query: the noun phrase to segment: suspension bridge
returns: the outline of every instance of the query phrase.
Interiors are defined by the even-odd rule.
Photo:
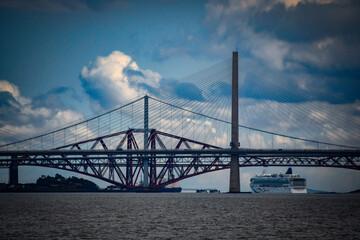
[[[226,61],[189,76],[178,82],[172,82],[159,89],[155,88],[148,92],[106,111],[34,137],[0,145],[0,168],[9,168],[9,184],[14,185],[18,184],[18,167],[31,166],[54,168],[78,173],[97,178],[125,189],[157,189],[181,180],[202,174],[230,168],[230,192],[240,192],[240,169],[244,167],[272,166],[313,167],[327,167],[360,170],[360,151],[358,147],[359,131],[359,119],[351,120],[345,118],[343,112],[351,110],[349,104],[333,105],[322,101],[305,99],[304,95],[291,89],[284,90],[282,86],[276,84],[273,93],[268,89],[259,91],[255,83],[245,93],[241,90],[248,78],[238,72],[239,65],[237,53],[234,51],[231,65]],[[282,125],[296,122],[297,126],[287,127],[294,135],[257,127],[272,120]],[[242,78],[239,92],[239,74]],[[267,82],[257,83],[266,87]],[[260,104],[253,102],[262,99]],[[316,128],[316,122],[321,126]],[[245,125],[246,121],[252,125]]]

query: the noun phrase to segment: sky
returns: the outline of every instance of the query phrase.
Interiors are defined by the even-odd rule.
[[[360,130],[360,37],[360,2],[355,0],[280,0],[204,1],[149,0],[139,1],[111,0],[104,1],[86,0],[65,1],[61,0],[0,0],[0,135],[1,143],[22,139],[57,128],[67,123],[115,106],[125,101],[142,95],[151,90],[163,88],[168,82],[182,78],[230,58],[233,51],[239,51],[240,96],[244,108],[248,114],[239,120],[252,127],[333,143],[359,146]],[[347,191],[360,188],[360,173],[352,170],[298,168],[294,171],[308,178],[309,188],[332,191]],[[228,171],[220,171],[180,182],[185,187],[216,187],[226,192],[228,186]],[[32,168],[20,169],[20,182],[34,181],[41,175],[55,173],[55,170]],[[184,91],[189,85],[173,89],[173,94],[190,101],[205,101],[194,87],[191,95]],[[242,189],[249,190],[249,179],[256,173],[262,173],[262,168],[241,169]],[[8,172],[2,168],[0,172],[0,182],[7,182]],[[268,168],[268,172],[286,172],[281,168]],[[261,136],[251,135],[257,141],[262,141]],[[316,126],[311,120],[317,120]]]

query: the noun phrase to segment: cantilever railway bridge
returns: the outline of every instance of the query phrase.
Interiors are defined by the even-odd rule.
[[[288,138],[294,141],[315,145],[309,148],[282,148],[277,146],[270,148],[240,148],[238,141],[239,137],[238,133],[240,126],[238,120],[238,103],[238,86],[237,53],[233,54],[232,82],[232,122],[196,112],[188,108],[177,106],[147,95],[104,113],[43,135],[6,145],[0,151],[0,168],[9,168],[9,184],[18,184],[18,166],[38,166],[59,169],[79,173],[100,179],[127,189],[137,188],[152,189],[160,188],[177,181],[197,175],[230,168],[230,192],[240,192],[239,175],[239,168],[259,166],[327,167],[360,170],[360,150],[354,147],[350,147],[277,134],[252,128],[247,128],[268,134],[283,138]],[[221,128],[221,125],[210,124],[209,119],[226,125],[231,133],[230,148],[217,145],[219,133],[214,126]],[[205,119],[200,121],[202,126],[213,126],[205,129],[205,136],[202,140],[196,140],[199,128],[191,114]],[[151,113],[163,109],[167,117]],[[128,122],[138,121],[134,124],[140,128],[129,128]],[[319,144],[332,147],[332,149],[318,149]],[[119,122],[128,124],[118,125],[114,124]],[[126,126],[126,130],[116,131]],[[181,112],[181,121],[175,121],[180,118],[179,112]],[[163,125],[172,127],[166,130]],[[150,100],[155,104],[150,107]]]

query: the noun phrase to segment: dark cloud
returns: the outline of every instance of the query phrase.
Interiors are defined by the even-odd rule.
[[[60,87],[49,90],[47,93],[38,95],[32,98],[26,98],[21,95],[17,86],[4,80],[0,84],[3,87],[0,90],[0,127],[1,143],[7,143],[12,142],[27,138],[43,132],[52,130],[67,123],[78,119],[83,116],[74,110],[75,106],[77,103],[75,99],[71,97],[75,92],[72,88],[64,87]],[[69,101],[72,103],[65,103]]]
[[[316,69],[308,68],[308,74],[312,76],[311,85],[313,89],[318,91],[318,96],[316,97],[320,100],[327,101],[333,103],[344,103],[353,102],[360,98],[360,95],[358,89],[360,89],[360,69],[348,69],[328,71],[320,71]],[[330,99],[329,96],[333,96]]]
[[[176,83],[173,89],[175,95],[180,98],[195,101],[203,101],[205,100],[202,94],[202,92],[196,85],[192,83],[188,83],[184,82],[185,83]]]
[[[143,73],[140,71],[135,70],[131,69],[128,67],[126,68],[124,68],[123,72],[130,77],[135,76],[141,77],[145,77]]]
[[[71,104],[65,104],[63,100],[61,99],[65,96],[72,101],[82,102],[81,101],[81,100],[74,89],[72,88],[61,86],[63,87],[60,87],[54,88],[43,94],[40,94],[34,97],[32,100],[33,105],[37,107],[42,107],[52,109],[54,108],[59,109],[72,109],[75,107]]]
[[[154,87],[148,85],[144,83],[141,83],[137,84],[137,87],[141,89],[146,91],[147,92],[153,92],[155,88],[152,88]]]
[[[199,88],[195,83],[189,82],[184,82],[178,79],[164,78],[163,78],[158,88],[153,88],[148,92],[152,95],[158,98],[159,99],[184,99],[192,101],[198,101],[202,102],[206,100],[205,97],[205,93],[204,89]]]
[[[222,97],[230,97],[232,93],[232,88],[231,84],[224,82],[218,82],[211,84],[208,91],[210,92],[208,94],[210,95]]]
[[[6,125],[17,126],[21,126],[31,124],[34,126],[43,126],[45,121],[48,120],[42,115],[38,113],[41,111],[44,109],[39,109],[42,107],[31,105],[23,105],[19,102],[8,92],[0,92],[0,128]]]
[[[319,40],[330,37],[342,38],[351,41],[360,41],[360,1],[345,1],[347,2],[325,4],[309,3],[300,3],[294,7],[286,8],[284,4],[280,3],[276,4],[269,11],[258,11],[249,17],[248,24],[257,32],[267,32],[275,35],[278,39],[290,42],[306,42]]]
[[[7,124],[12,124],[14,123],[19,124],[23,124],[24,120],[21,116],[20,109],[16,107],[15,106],[19,105],[14,97],[8,92],[0,92],[0,128]]]
[[[246,75],[246,76],[242,84],[239,89],[239,98],[249,98],[261,100],[270,100],[283,103],[299,103],[309,101],[309,96],[307,97],[304,96],[306,91],[300,88],[297,82],[289,81],[285,81],[281,79],[277,79],[277,84],[273,84],[275,83],[250,73]]]
[[[10,102],[16,102],[16,99],[8,92],[0,92],[0,107],[9,107],[11,106]]]
[[[285,103],[298,103],[316,101],[324,101],[335,104],[351,103],[356,101],[360,96],[357,90],[360,88],[359,76],[360,72],[355,70],[333,71],[324,72],[311,68],[307,74],[301,71],[288,73],[271,71],[256,65],[247,64],[244,71],[240,71],[241,77],[239,88],[239,97],[266,100],[270,100]],[[231,94],[231,89],[226,91]],[[216,91],[220,91],[218,88]]]
[[[113,95],[108,94],[104,94],[104,93],[103,89],[93,86],[91,82],[84,78],[80,75],[79,78],[81,82],[82,87],[84,91],[90,98],[91,99],[96,101],[102,106],[105,108],[109,108],[112,107],[118,103],[117,99],[112,96]]]

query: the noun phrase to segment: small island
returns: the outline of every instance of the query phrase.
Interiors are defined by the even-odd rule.
[[[38,179],[37,179],[36,183],[20,184],[13,186],[2,184],[3,185],[0,189],[1,192],[97,192],[101,190],[96,184],[88,180],[82,178],[72,177],[66,178],[60,175],[61,174],[56,174],[55,177],[47,176],[43,175]]]

